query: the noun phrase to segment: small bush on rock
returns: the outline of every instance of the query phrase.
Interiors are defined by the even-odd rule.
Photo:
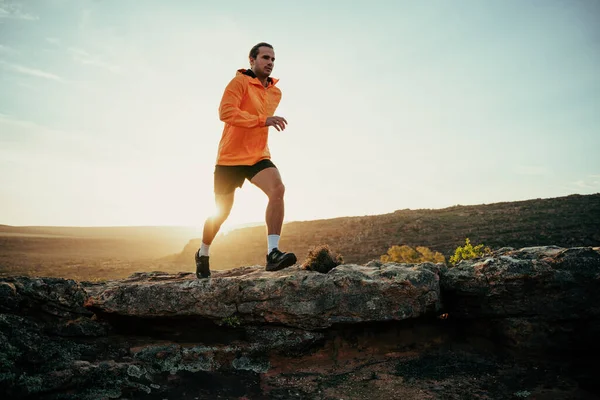
[[[381,261],[385,263],[389,262],[404,263],[420,263],[424,262],[445,263],[445,258],[441,253],[433,251],[426,247],[418,246],[414,250],[412,247],[405,245],[399,246],[395,245],[388,249],[387,254],[381,256]]]
[[[449,261],[451,265],[456,265],[459,261],[464,260],[477,258],[482,257],[491,253],[490,247],[485,247],[481,244],[473,246],[470,241],[467,237],[465,241],[465,246],[459,246],[455,251],[454,255],[450,257]]]
[[[241,321],[240,320],[237,316],[233,315],[234,316],[229,316],[224,318],[223,321],[224,325],[228,326],[229,327],[238,327],[241,325]]]
[[[337,266],[343,263],[343,257],[339,254],[333,254],[328,245],[319,245],[310,249],[307,257],[302,266],[303,269],[324,273],[326,273]]]

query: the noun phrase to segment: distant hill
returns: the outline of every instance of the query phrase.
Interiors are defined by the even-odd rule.
[[[90,261],[122,259],[131,260],[152,259],[179,253],[188,241],[199,234],[197,229],[189,227],[153,226],[95,227],[28,226],[18,226],[0,225],[0,271],[7,266],[13,267],[17,265],[30,267],[40,264],[58,263],[75,258]]]
[[[101,227],[13,226],[1,225],[0,230],[0,276],[41,276],[60,277],[79,280],[112,279],[122,278],[139,271],[166,270],[173,272],[190,270],[194,268],[193,262],[186,265],[172,265],[161,260],[168,255],[177,255],[190,239],[198,235],[198,229],[189,227],[149,226]]]
[[[371,216],[349,217],[289,223],[284,224],[281,246],[282,250],[295,252],[302,262],[313,245],[326,244],[343,256],[345,263],[364,263],[380,257],[393,245],[425,246],[450,256],[456,247],[462,245],[468,236],[473,244],[483,243],[493,249],[508,246],[516,248],[541,245],[555,245],[567,247],[584,246],[600,246],[600,193],[591,195],[572,195],[563,197],[467,206],[456,206],[440,209],[400,210],[387,214]],[[211,267],[215,269],[227,269],[243,265],[264,264],[266,249],[265,226],[258,226],[234,230],[216,238],[211,249]],[[200,238],[189,242],[175,261],[186,264],[193,263],[193,253],[199,248]]]
[[[140,240],[155,237],[160,238],[167,237],[188,238],[197,234],[197,229],[192,227],[176,226],[117,226],[113,227],[109,226],[89,227],[63,226],[20,226],[0,225],[0,234],[14,234],[64,236],[81,238],[126,239]]]

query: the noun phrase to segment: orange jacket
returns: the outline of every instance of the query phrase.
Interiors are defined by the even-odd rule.
[[[219,108],[219,118],[225,123],[218,149],[217,160],[217,165],[252,165],[263,159],[270,159],[270,154],[267,142],[268,136],[268,128],[265,124],[267,117],[273,116],[276,109],[281,99],[281,90],[275,86],[279,79],[269,78],[269,84],[266,89],[256,77],[251,70],[239,69],[234,77],[226,87]]]

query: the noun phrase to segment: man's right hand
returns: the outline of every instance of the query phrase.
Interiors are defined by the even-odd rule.
[[[274,126],[277,131],[281,131],[285,129],[287,122],[285,118],[277,116],[273,116],[271,117],[267,117],[265,124],[265,126]]]

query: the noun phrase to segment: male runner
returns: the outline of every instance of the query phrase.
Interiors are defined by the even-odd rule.
[[[211,275],[209,265],[209,248],[224,221],[226,220],[233,206],[235,189],[241,188],[246,179],[261,189],[268,197],[268,204],[266,210],[267,242],[266,271],[276,271],[293,265],[297,260],[293,253],[285,253],[278,249],[284,216],[284,185],[278,169],[271,160],[268,144],[268,127],[272,126],[278,131],[283,131],[288,123],[285,118],[273,115],[281,99],[281,91],[276,85],[278,79],[270,77],[274,65],[275,57],[273,46],[267,43],[261,42],[254,46],[249,52],[250,69],[239,69],[226,88],[219,107],[220,120],[225,123],[219,145],[214,175],[214,189],[217,212],[205,221],[201,246],[195,255],[197,278],[207,278]]]

